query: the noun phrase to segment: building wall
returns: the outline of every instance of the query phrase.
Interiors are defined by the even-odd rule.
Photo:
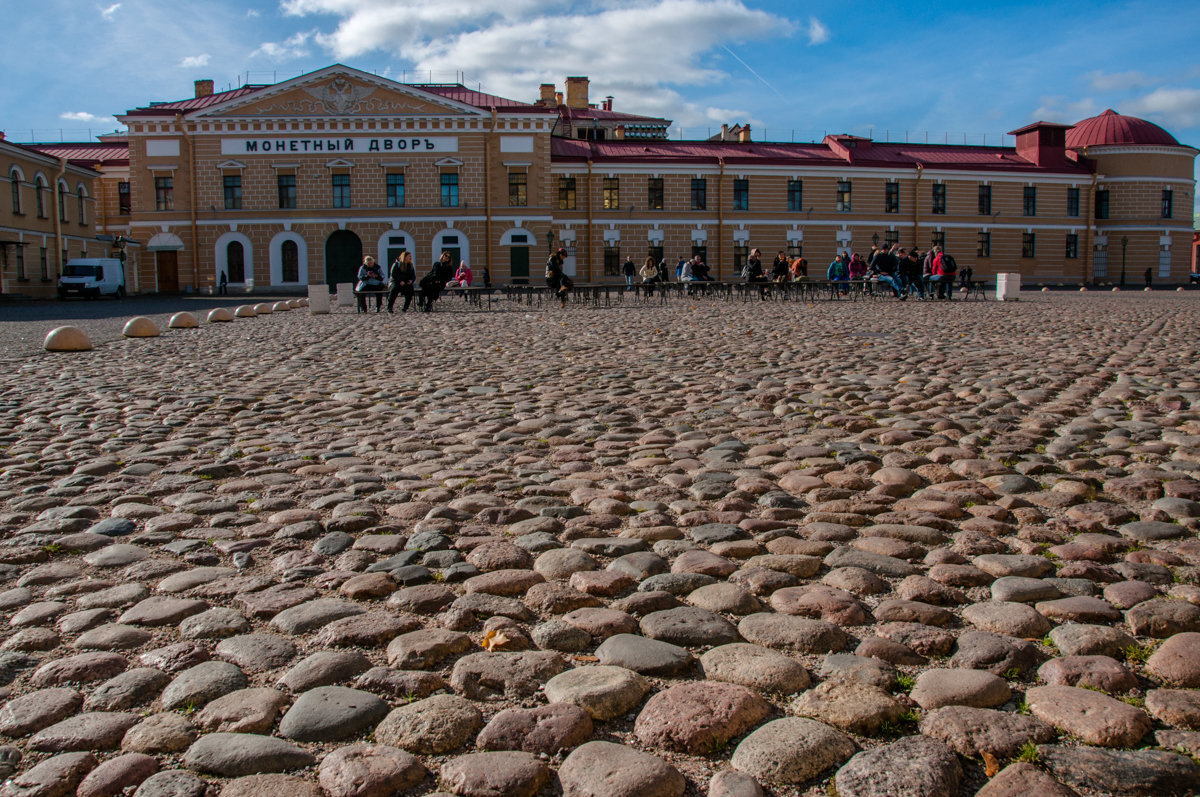
[[[95,240],[94,233],[97,174],[89,170],[63,164],[58,160],[0,140],[0,242],[0,292],[44,298],[55,297],[63,257],[59,243],[67,258],[89,256],[107,256],[107,246]],[[59,194],[55,187],[60,179],[68,188],[62,196],[65,204],[65,221],[59,219]],[[12,204],[14,177],[19,195],[19,208]],[[43,214],[39,216],[37,197],[40,189],[43,202]],[[43,181],[45,188],[38,189],[39,180]],[[80,197],[84,212],[80,216]]]

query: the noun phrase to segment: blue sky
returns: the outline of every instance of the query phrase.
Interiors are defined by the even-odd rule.
[[[1200,4],[1184,2],[1095,2],[1087,5],[1047,2],[936,3],[788,2],[781,0],[309,0],[99,0],[0,0],[10,45],[0,52],[0,128],[16,141],[78,139],[117,127],[113,114],[148,102],[191,96],[193,79],[213,78],[219,87],[281,79],[339,62],[391,77],[452,82],[459,75],[486,91],[532,101],[541,82],[563,83],[565,75],[590,75],[593,102],[613,94],[616,109],[675,118],[674,136],[703,137],[723,123],[751,122],[757,138],[808,141],[833,131],[935,141],[999,144],[1004,133],[1037,119],[1071,123],[1109,108],[1151,119],[1169,129],[1183,144],[1200,145]]]

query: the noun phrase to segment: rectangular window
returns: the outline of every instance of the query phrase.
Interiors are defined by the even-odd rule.
[[[458,207],[459,203],[459,175],[456,173],[442,173],[440,176],[440,201],[442,207]]]
[[[560,177],[558,181],[558,206],[560,210],[576,210],[576,178],[572,177]]]
[[[944,250],[945,242],[945,233],[942,231],[935,231],[931,233],[931,247],[942,247]]]
[[[852,187],[850,181],[838,181],[837,186],[837,212],[851,212],[852,207],[851,198],[851,191]]]
[[[1078,259],[1078,234],[1066,234],[1065,258],[1070,259]]]
[[[15,251],[15,257],[18,280],[25,281],[27,277],[25,269],[24,252],[24,247],[19,245],[14,247]]]
[[[619,246],[613,245],[606,243],[604,250],[604,276],[620,276],[620,269],[621,263]]]
[[[662,210],[664,206],[664,182],[662,178],[650,178],[648,181],[648,188],[647,207],[651,210]]]
[[[664,248],[661,246],[648,246],[648,257],[650,257],[656,265],[664,260]]]
[[[890,247],[899,243],[899,230],[889,230],[885,231],[884,242],[886,247],[890,248]]]
[[[527,174],[523,172],[511,172],[508,176],[509,198],[509,206],[520,207],[527,206],[528,202],[527,193]]]
[[[707,251],[707,246],[694,244],[691,248],[691,253],[692,257],[699,257],[701,262],[708,264]]]
[[[739,278],[748,260],[749,248],[747,244],[735,244],[733,251],[734,277]]]
[[[130,215],[132,206],[130,184],[128,181],[122,181],[118,183],[118,215]]]
[[[1022,258],[1032,258],[1036,257],[1036,233],[1027,232],[1022,234]]]
[[[1066,215],[1069,217],[1078,217],[1080,214],[1080,190],[1074,186],[1067,189],[1067,211]]]
[[[990,257],[990,232],[986,231],[981,231],[977,233],[977,257],[984,258]]]
[[[22,215],[20,187],[20,176],[14,168],[10,173],[11,193],[11,201],[12,213],[15,215]]]
[[[992,187],[989,185],[980,185],[978,188],[978,215],[992,215]]]
[[[620,208],[619,185],[619,178],[603,178],[602,189],[603,208],[607,210],[615,210]]]
[[[49,279],[48,262],[48,251],[46,247],[40,247],[40,268],[41,278],[44,282]]]
[[[691,182],[691,210],[706,210],[707,198],[707,182],[705,178],[694,178]]]
[[[1159,254],[1159,261],[1158,278],[1169,278],[1171,267],[1171,251],[1169,247],[1160,247]]]
[[[334,208],[351,208],[351,190],[350,175],[332,175],[332,204]]]
[[[932,214],[946,214],[946,185],[944,184],[934,184],[932,187]]]
[[[1099,245],[1095,250],[1093,258],[1093,276],[1099,278],[1107,276],[1107,249]]]
[[[173,177],[155,177],[154,183],[155,187],[155,209],[159,211],[166,211],[173,210]]]
[[[57,192],[57,196],[58,212],[60,221],[64,223],[68,221],[66,196],[67,198],[67,192],[65,186],[59,185]]]
[[[787,206],[789,212],[803,212],[803,184],[801,180],[793,179],[789,179],[787,185]]]
[[[885,185],[885,213],[895,214],[900,212],[900,183],[890,182]]]
[[[1173,191],[1170,189],[1164,189],[1162,192],[1161,218],[1169,219],[1173,217]]]
[[[798,257],[803,257],[803,245],[801,241],[789,241],[786,252],[789,259],[794,259]]]
[[[241,209],[242,205],[242,180],[240,175],[225,175],[223,178],[224,209]]]
[[[735,179],[733,183],[733,210],[738,211],[744,211],[749,210],[749,187],[747,179]]]
[[[405,207],[405,175],[402,173],[390,173],[386,175],[386,199],[387,207]]]
[[[1036,216],[1036,209],[1037,189],[1033,186],[1025,186],[1023,196],[1023,215],[1029,217]]]
[[[1109,219],[1109,205],[1110,195],[1108,189],[1100,189],[1095,192],[1094,210],[1096,219]]]
[[[295,209],[297,196],[296,177],[293,175],[277,175],[278,208],[283,209]]]

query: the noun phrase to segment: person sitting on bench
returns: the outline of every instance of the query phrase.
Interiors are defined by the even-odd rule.
[[[358,273],[358,281],[356,287],[358,294],[358,312],[367,312],[367,293],[373,293],[375,297],[376,312],[380,312],[382,308],[384,289],[384,277],[382,269],[377,263],[374,257],[366,256]]]

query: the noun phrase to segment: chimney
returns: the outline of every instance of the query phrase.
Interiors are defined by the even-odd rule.
[[[1065,133],[1072,126],[1045,122],[1037,122],[1010,132],[1016,139],[1016,149],[1019,156],[1039,167],[1048,168],[1059,168],[1066,165]]]
[[[566,103],[568,107],[575,109],[587,109],[589,105],[588,95],[589,81],[588,77],[584,76],[566,77]]]
[[[725,141],[729,140],[729,128],[727,123],[723,123],[721,127],[721,133],[720,140]]]
[[[610,95],[605,97],[603,104],[603,110],[612,112],[614,97]]]
[[[564,97],[562,92],[555,92],[555,105],[562,106]]]
[[[738,136],[738,141],[741,143],[751,143],[751,127],[749,123],[747,123],[742,126]]]
[[[194,81],[195,91],[195,97],[198,98],[210,96],[214,94],[214,82],[210,79],[203,79]]]
[[[5,139],[5,133],[2,131],[0,131],[0,141],[4,141]]]
[[[556,99],[555,84],[551,83],[544,83],[540,85],[540,96],[538,104],[543,106],[552,107],[557,104]]]
[[[624,140],[626,130],[625,125],[617,125],[614,130],[614,136],[615,140]]]

